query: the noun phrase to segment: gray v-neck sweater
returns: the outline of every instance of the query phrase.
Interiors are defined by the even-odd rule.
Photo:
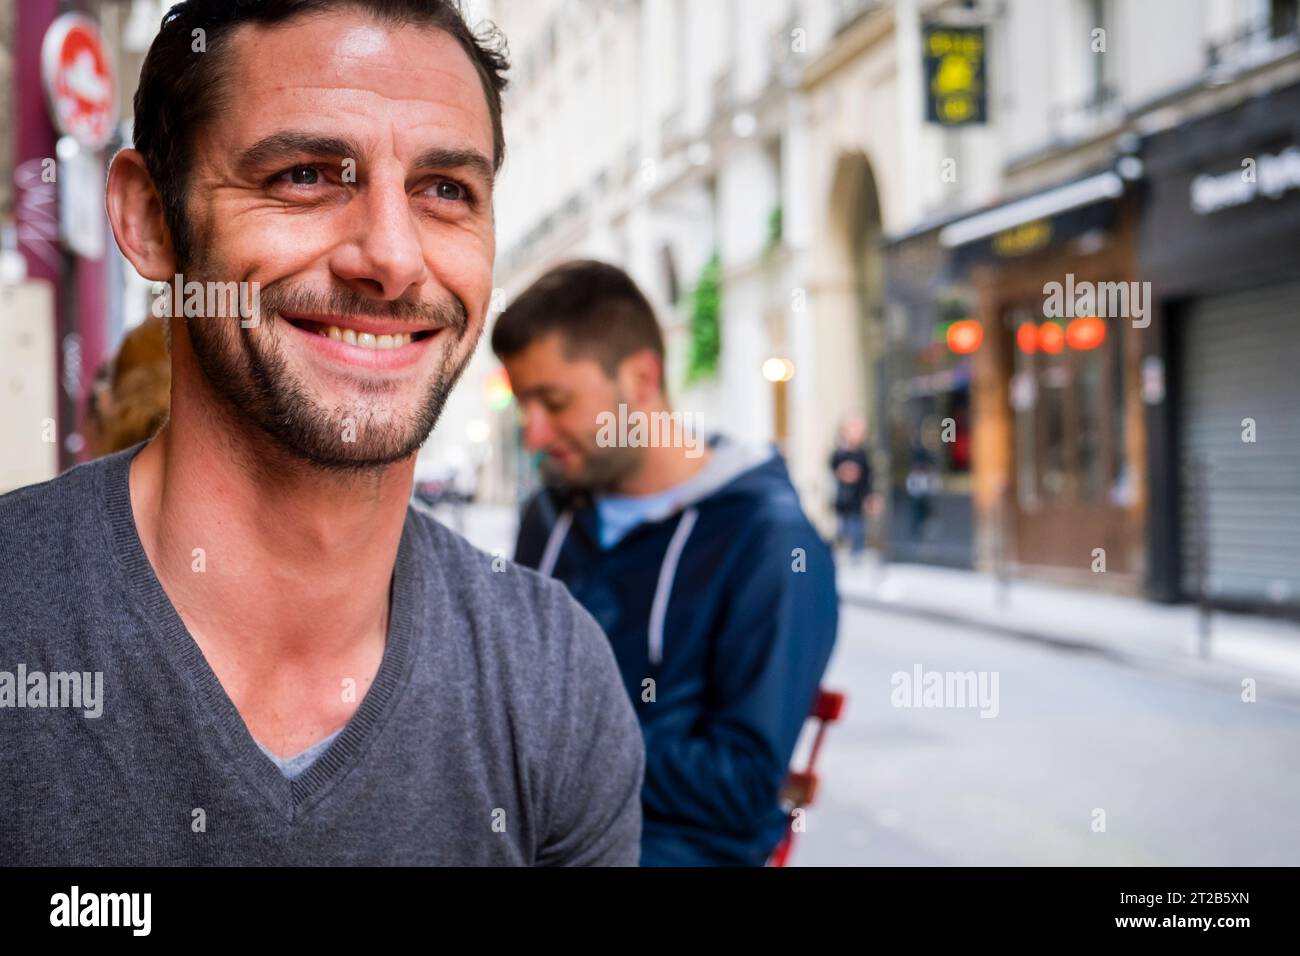
[[[408,508],[393,576],[389,636],[377,675],[349,722],[305,771],[289,780],[261,750],[165,594],[138,538],[128,488],[128,469],[139,445],[0,498],[0,864],[301,865],[360,864],[460,865],[637,864],[644,753],[639,728],[604,634],[560,584],[481,552],[415,506]]]

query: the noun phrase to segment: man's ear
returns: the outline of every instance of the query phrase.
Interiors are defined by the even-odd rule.
[[[636,404],[642,406],[662,401],[662,360],[650,349],[642,349],[624,358],[619,367],[619,380],[624,390]]]
[[[106,195],[106,211],[116,242],[124,255],[143,278],[156,281],[171,281],[176,271],[176,260],[170,236],[165,223],[161,201],[141,154],[133,149],[122,149],[114,157],[109,170]]]

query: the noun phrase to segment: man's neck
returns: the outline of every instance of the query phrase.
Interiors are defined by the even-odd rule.
[[[131,501],[142,543],[167,593],[204,651],[238,656],[250,671],[372,654],[358,648],[383,644],[388,618],[390,585],[413,478],[414,458],[372,472],[342,476],[306,466],[257,430],[213,409],[213,404],[175,389],[170,423],[133,461],[130,474]]]
[[[646,496],[666,492],[695,476],[709,462],[713,451],[701,442],[693,451],[682,447],[664,446],[646,448],[639,466],[612,490],[617,495]]]

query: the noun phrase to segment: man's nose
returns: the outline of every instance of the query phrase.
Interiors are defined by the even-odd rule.
[[[365,293],[388,300],[397,299],[423,284],[429,276],[417,222],[403,184],[372,180],[354,202],[351,241],[341,245],[333,258],[332,269],[342,279]]]
[[[524,445],[530,451],[538,451],[547,447],[553,441],[554,433],[549,421],[549,417],[543,409],[535,407],[525,411],[523,434]]]

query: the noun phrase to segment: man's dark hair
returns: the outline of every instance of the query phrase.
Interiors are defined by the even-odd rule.
[[[225,50],[235,29],[244,23],[277,24],[299,16],[324,14],[350,8],[363,11],[386,23],[423,25],[441,30],[458,42],[479,74],[491,117],[494,141],[494,168],[499,170],[504,157],[501,98],[509,63],[503,36],[489,24],[476,37],[454,0],[183,0],[168,11],[144,61],[134,101],[134,141],[160,194],[164,215],[179,261],[190,260],[192,238],[187,227],[185,202],[195,139],[203,124],[228,103],[232,92],[224,81],[228,58]],[[202,52],[195,51],[196,37],[202,36]]]
[[[664,342],[651,305],[630,277],[618,267],[594,260],[573,260],[552,268],[520,294],[498,317],[490,337],[493,350],[500,359],[516,355],[539,339],[558,332],[566,355],[584,354],[596,359],[610,378],[615,377],[619,364],[628,356],[648,348],[659,358],[661,367],[660,383],[663,387]]]

